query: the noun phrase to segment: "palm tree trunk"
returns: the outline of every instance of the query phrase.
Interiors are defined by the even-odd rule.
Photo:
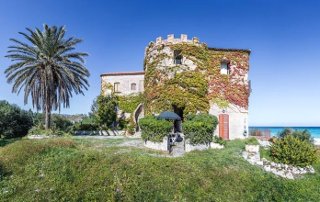
[[[46,130],[50,129],[51,117],[51,113],[48,106],[46,106],[45,115],[45,128]]]

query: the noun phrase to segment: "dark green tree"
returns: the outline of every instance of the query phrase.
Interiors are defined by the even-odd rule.
[[[99,95],[97,98],[97,104],[98,108],[96,112],[96,120],[99,125],[102,129],[109,128],[113,128],[115,123],[117,119],[117,110],[118,102],[116,97],[111,95],[103,96],[105,95]]]
[[[26,111],[21,109],[17,106],[15,105],[11,105],[6,101],[0,101],[0,138],[3,137],[8,138],[21,137],[26,135],[33,124],[33,113],[30,111]]]
[[[61,105],[66,108],[70,106],[70,99],[73,94],[83,94],[83,89],[87,90],[89,85],[87,79],[90,73],[84,65],[84,58],[88,54],[74,51],[76,45],[82,41],[82,40],[73,37],[65,38],[65,27],[60,27],[44,25],[44,29],[42,31],[37,28],[33,31],[27,27],[27,33],[19,32],[27,41],[23,42],[16,39],[9,39],[15,44],[9,47],[8,55],[6,57],[10,58],[13,63],[5,71],[8,83],[13,83],[12,93],[19,93],[23,88],[24,94],[24,101],[26,105],[30,95],[32,101],[33,107],[44,112],[45,116],[45,129],[50,128],[51,110],[60,110]]]

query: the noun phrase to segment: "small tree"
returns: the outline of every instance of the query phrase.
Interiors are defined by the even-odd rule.
[[[21,109],[17,106],[15,105],[11,105],[6,101],[0,101],[0,139],[3,135],[5,138],[9,138],[20,137],[25,136],[28,132],[28,130],[32,127],[33,123],[33,115],[31,111],[26,111]]]
[[[117,105],[118,105],[116,97],[115,97],[111,95],[103,96],[105,95],[99,95],[97,99],[97,104],[98,108],[96,114],[96,120],[99,125],[101,129],[110,128],[110,127],[113,128],[116,121],[117,115]]]

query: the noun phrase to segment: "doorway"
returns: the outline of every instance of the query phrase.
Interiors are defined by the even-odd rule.
[[[173,107],[174,114],[175,112],[181,119],[180,121],[176,120],[174,122],[174,130],[175,134],[177,132],[182,132],[182,128],[183,114],[184,106],[183,108],[179,107],[178,107],[175,105],[171,106]]]
[[[225,140],[229,140],[229,115],[227,114],[219,114],[219,137],[220,137]]]

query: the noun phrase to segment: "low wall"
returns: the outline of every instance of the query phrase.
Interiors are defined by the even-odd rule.
[[[118,136],[125,135],[125,131],[121,130],[109,130],[107,131],[75,131],[75,135],[94,136]]]
[[[289,179],[293,179],[297,178],[302,175],[308,173],[315,173],[315,171],[312,166],[308,166],[303,168],[299,167],[295,167],[291,165],[281,164],[283,163],[277,163],[269,161],[266,159],[260,159],[260,156],[259,145],[246,145],[245,150],[242,154],[242,155],[250,164],[258,166],[265,170],[266,172],[270,172],[278,176]]]
[[[213,149],[220,149],[224,148],[224,146],[217,143],[212,142],[209,144],[201,144],[193,145],[189,143],[186,143],[185,146],[185,151],[188,152],[196,150],[204,150],[212,148]]]
[[[155,142],[149,141],[145,141],[144,146],[148,148],[162,151],[169,151],[168,148],[168,137],[164,137],[162,142]]]

